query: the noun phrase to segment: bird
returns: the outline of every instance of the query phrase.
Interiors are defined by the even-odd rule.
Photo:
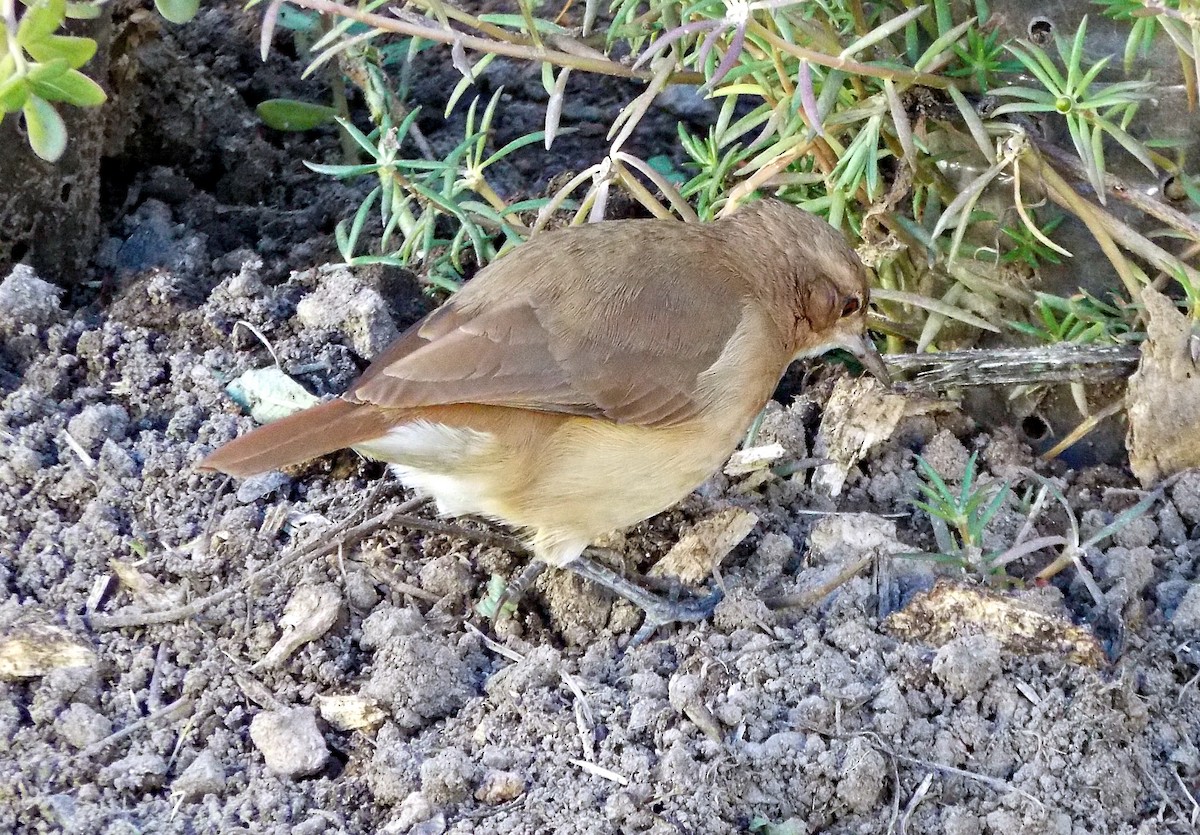
[[[241,477],[296,464],[346,447],[389,464],[404,485],[433,500],[443,517],[481,516],[524,532],[533,557],[531,575],[546,566],[568,569],[630,600],[646,613],[641,632],[675,621],[697,621],[711,615],[721,592],[696,600],[667,599],[585,556],[586,547],[605,534],[630,527],[673,506],[707,480],[731,455],[793,361],[841,347],[856,356],[867,370],[886,381],[887,370],[866,329],[870,290],[866,270],[841,233],[822,219],[779,200],[763,198],[707,224],[647,218],[605,221],[540,233],[482,269],[445,303],[397,337],[341,396],[260,427],[218,448],[202,460],[199,467]]]

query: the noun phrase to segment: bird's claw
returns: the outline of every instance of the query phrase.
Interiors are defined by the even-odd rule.
[[[723,598],[724,592],[719,589],[704,598],[668,599],[647,590],[603,565],[585,557],[581,556],[563,566],[580,576],[604,587],[632,603],[644,612],[645,618],[642,625],[631,641],[630,646],[635,646],[647,640],[659,627],[676,622],[695,622],[704,620],[711,616],[716,607]]]
[[[642,624],[629,643],[630,648],[635,647],[649,639],[659,627],[677,622],[699,622],[711,617],[716,607],[724,597],[724,591],[718,588],[706,597],[683,600],[666,600],[658,597],[650,596],[656,601],[653,606],[647,607],[640,603],[634,602],[642,608],[645,616]]]

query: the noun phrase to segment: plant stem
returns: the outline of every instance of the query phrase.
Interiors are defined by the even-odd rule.
[[[891,67],[862,63],[829,55],[790,43],[758,22],[751,20],[748,31],[768,42],[776,48],[793,56],[811,63],[860,75],[906,82],[937,89],[946,89],[955,85],[948,79],[940,76],[918,72],[898,67]]]
[[[1170,253],[1157,246],[1142,235],[1081,195],[1051,166],[1035,154],[1029,154],[1022,158],[1033,163],[1035,170],[1042,178],[1052,199],[1077,215],[1095,234],[1098,228],[1102,234],[1097,236],[1097,240],[1111,260],[1112,256],[1106,248],[1106,242],[1113,244],[1114,239],[1131,252],[1147,261],[1158,269],[1168,272],[1179,271],[1186,275],[1192,283],[1200,283],[1200,273]],[[1141,284],[1135,280],[1131,288],[1125,276],[1121,276],[1136,301]],[[1114,261],[1114,266],[1121,272],[1118,262]],[[1120,261],[1125,262],[1124,256],[1119,256]]]
[[[538,49],[531,45],[484,38],[452,30],[416,24],[410,21],[367,12],[330,0],[290,0],[294,5],[351,19],[383,31],[411,37],[417,37],[443,44],[459,43],[466,49],[578,69],[583,71],[625,78],[647,80],[652,78],[652,73],[634,70],[609,59],[578,55],[551,49]],[[669,83],[702,84],[705,80],[703,74],[689,71],[682,71],[671,74]]]

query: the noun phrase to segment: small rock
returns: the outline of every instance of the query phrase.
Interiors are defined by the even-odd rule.
[[[1187,528],[1174,504],[1168,503],[1161,503],[1156,517],[1159,530],[1159,537],[1162,544],[1171,547],[1182,545],[1188,539]]]
[[[932,672],[950,692],[960,698],[983,689],[1001,671],[1001,644],[991,635],[969,635],[952,640],[939,649],[932,664]]]
[[[380,830],[380,835],[401,835],[412,832],[414,828],[434,818],[434,807],[421,792],[412,792],[400,803],[399,815]]]
[[[493,769],[486,772],[475,793],[475,799],[491,805],[495,805],[509,801],[521,795],[525,789],[525,782],[523,778],[510,771]]]
[[[1200,581],[1191,585],[1173,614],[1170,621],[1173,628],[1181,635],[1194,635],[1200,632]]]
[[[365,570],[353,570],[348,567],[344,579],[344,586],[348,602],[353,609],[359,612],[369,612],[377,606],[381,598],[374,581]]]
[[[190,801],[198,799],[208,794],[220,795],[226,786],[226,771],[211,749],[204,749],[172,784],[172,792],[179,794],[186,800]]]
[[[1157,539],[1159,532],[1158,525],[1150,515],[1143,515],[1133,519],[1113,535],[1113,542],[1117,545],[1130,549],[1145,547],[1150,545]]]
[[[82,749],[103,739],[112,733],[112,721],[85,704],[74,702],[57,718],[54,724],[55,730],[68,744],[77,749]]]
[[[1171,498],[1181,517],[1190,525],[1200,522],[1200,471],[1190,471],[1181,476],[1171,489]]]
[[[321,770],[329,759],[329,752],[324,739],[317,725],[316,711],[310,707],[296,707],[279,710],[264,711],[256,715],[250,724],[250,734],[253,742],[263,755],[268,768],[278,775],[295,778],[313,774]]]
[[[415,826],[409,831],[409,835],[441,835],[445,832],[447,828],[444,814],[440,813],[429,819]]]

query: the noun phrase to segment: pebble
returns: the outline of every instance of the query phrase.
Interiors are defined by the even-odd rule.
[[[317,725],[317,715],[312,707],[296,707],[277,710],[263,711],[255,716],[250,725],[250,733],[252,741],[262,754],[268,768],[277,775],[295,778],[314,774],[324,767],[330,756],[324,739]]]

